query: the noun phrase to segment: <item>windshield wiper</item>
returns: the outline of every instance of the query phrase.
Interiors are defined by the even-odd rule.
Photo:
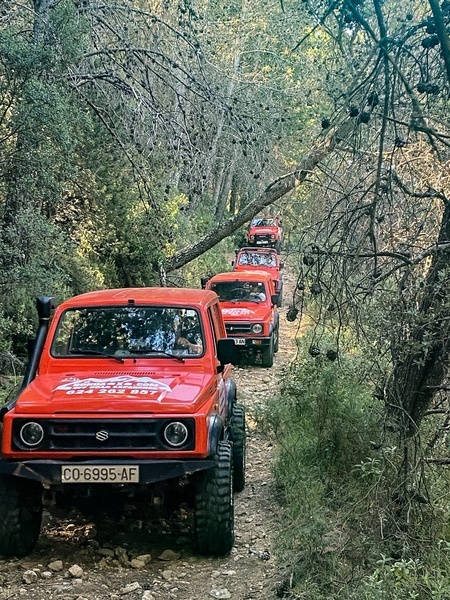
[[[163,355],[177,360],[184,363],[186,358],[161,350],[157,350],[150,348],[147,349],[143,348],[138,348],[136,349],[118,351],[122,357],[126,358],[127,357],[131,357],[135,354],[142,355]]]
[[[124,363],[124,357],[116,352],[112,354],[90,349],[85,349],[79,348],[77,349],[73,349],[68,352],[71,354],[86,355],[101,356],[114,359],[120,362]]]

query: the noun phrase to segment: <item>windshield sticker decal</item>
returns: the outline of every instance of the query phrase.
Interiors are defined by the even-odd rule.
[[[92,394],[95,392],[99,394],[116,394],[149,395],[164,391],[169,393],[172,389],[167,384],[149,377],[136,377],[124,375],[105,379],[97,378],[88,378],[84,379],[68,378],[64,379],[61,384],[56,387],[54,391],[61,390],[65,391],[67,395],[80,394]]]

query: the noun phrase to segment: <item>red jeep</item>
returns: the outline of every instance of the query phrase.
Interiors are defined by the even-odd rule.
[[[250,246],[267,247],[273,247],[280,253],[283,233],[282,231],[281,220],[276,217],[256,217],[251,221],[248,232],[247,238]]]
[[[212,290],[218,294],[228,336],[233,339],[242,358],[248,356],[253,359],[258,354],[261,358],[262,367],[272,367],[274,360],[274,353],[278,352],[279,338],[279,317],[277,309],[278,297],[275,291],[271,275],[265,271],[255,271],[230,272],[218,274],[209,279],[206,284],[207,289]]]
[[[37,298],[39,327],[22,385],[1,411],[2,427],[0,466],[0,556],[23,556],[33,549],[40,532],[43,487],[75,496],[81,494],[91,495],[100,489],[146,490],[151,483],[190,477],[195,489],[194,532],[196,547],[200,553],[223,555],[230,551],[234,542],[233,492],[242,490],[245,479],[245,409],[236,402],[236,387],[231,377],[231,364],[237,362],[234,340],[227,339],[217,295],[205,290],[158,288],[129,288],[86,293],[68,300],[54,310],[53,298]]]
[[[280,260],[280,256],[276,250],[271,248],[263,248],[245,247],[236,251],[236,259],[232,261],[233,271],[244,271],[263,270],[271,273],[275,288],[275,293],[278,294],[278,306],[282,306],[283,279],[281,271],[283,264]]]

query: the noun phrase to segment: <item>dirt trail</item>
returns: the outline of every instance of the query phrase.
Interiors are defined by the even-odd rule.
[[[287,307],[292,296],[293,282],[285,275],[285,305],[280,311],[280,348],[271,369],[250,366],[236,369],[234,375],[238,388],[238,398],[248,409],[248,437],[247,482],[244,491],[236,495],[235,515],[236,543],[230,555],[224,559],[199,557],[193,552],[189,510],[183,503],[172,513],[163,505],[157,491],[150,505],[148,499],[130,498],[114,512],[111,499],[106,497],[97,502],[98,516],[49,504],[44,515],[44,529],[34,552],[24,559],[0,561],[0,600],[20,598],[38,600],[101,600],[105,599],[146,600],[208,600],[212,598],[238,600],[275,600],[278,577],[273,544],[278,525],[278,512],[270,466],[273,450],[272,443],[258,432],[251,411],[267,397],[276,393],[286,364],[291,360],[294,352],[294,329],[285,317]]]

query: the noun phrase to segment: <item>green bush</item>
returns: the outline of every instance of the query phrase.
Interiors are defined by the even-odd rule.
[[[310,599],[339,597],[342,580],[363,567],[361,558],[372,554],[368,536],[364,537],[359,512],[354,510],[372,484],[377,471],[363,477],[355,467],[373,459],[372,440],[376,430],[378,415],[374,405],[371,389],[361,378],[361,363],[357,355],[340,353],[337,361],[335,354],[324,352],[314,358],[307,352],[312,341],[304,338],[301,342],[297,359],[286,377],[279,397],[268,402],[260,416],[260,425],[276,437],[278,450],[274,469],[276,482],[283,506],[283,524],[277,543],[282,562],[293,572],[296,592]]]

